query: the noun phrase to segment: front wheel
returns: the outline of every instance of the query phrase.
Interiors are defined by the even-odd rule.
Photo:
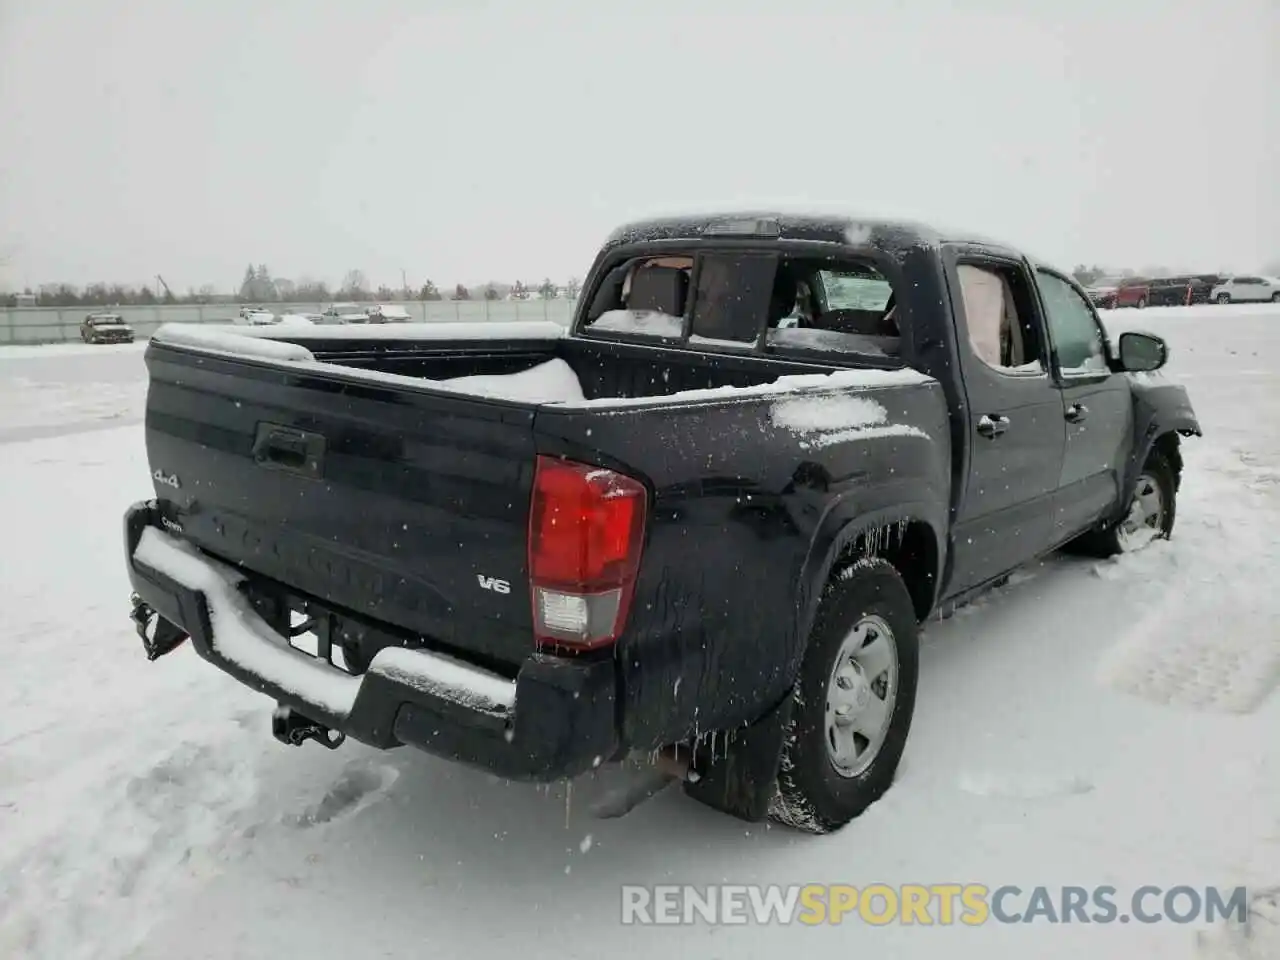
[[[1152,451],[1135,483],[1127,510],[1120,520],[1102,529],[1093,531],[1079,538],[1072,546],[1079,552],[1106,558],[1117,554],[1134,552],[1157,539],[1167,539],[1171,536],[1176,516],[1177,476],[1167,457],[1158,451]]]
[[[1216,298],[1216,302],[1221,305],[1225,305],[1231,303],[1231,298],[1229,294],[1225,293],[1221,293]]]
[[[827,586],[805,653],[795,690],[792,717],[785,737],[771,817],[779,822],[812,833],[827,833],[853,820],[890,788],[906,744],[914,708],[918,675],[918,626],[911,598],[898,572],[887,561],[865,558]]]
[[[1276,303],[1280,303],[1280,291],[1279,291],[1272,294],[1271,298],[1271,302]]]
[[[1147,299],[1144,297],[1140,297],[1136,304],[1137,309],[1144,309],[1147,305]]]

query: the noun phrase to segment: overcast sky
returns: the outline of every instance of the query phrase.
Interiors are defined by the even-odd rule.
[[[603,236],[620,220],[693,206],[823,205],[941,222],[1005,238],[1063,266],[1096,261],[1118,265],[1253,269],[1280,258],[1280,8],[1278,0],[907,0],[901,3],[739,0],[641,3],[451,0],[0,0],[0,256],[9,259],[0,279],[10,287],[58,280],[148,282],[160,272],[178,292],[207,283],[236,289],[247,261],[267,263],[276,276],[337,281],[357,267],[375,284],[468,281],[581,277]]]

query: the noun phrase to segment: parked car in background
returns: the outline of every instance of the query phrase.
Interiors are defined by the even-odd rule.
[[[1115,308],[1116,295],[1120,284],[1124,282],[1122,277],[1102,277],[1085,287],[1086,292],[1095,307],[1110,309]]]
[[[135,331],[119,313],[89,313],[81,324],[80,333],[82,341],[86,343],[132,343],[135,338]]]
[[[329,324],[354,323],[367,323],[368,317],[366,310],[361,304],[353,302],[338,302],[330,305],[323,313],[321,322]]]
[[[246,305],[241,307],[238,315],[240,319],[245,319],[251,314],[255,313],[268,312],[266,307],[259,305]]]
[[[1202,304],[1210,302],[1213,288],[1222,279],[1216,275],[1181,275],[1151,280],[1149,288],[1150,306],[1173,306]]]
[[[1192,284],[1192,304],[1212,303],[1213,289],[1223,282],[1226,278],[1219,274],[1199,274],[1191,276]]]
[[[1150,302],[1151,294],[1150,288],[1151,281],[1145,278],[1126,278],[1117,286],[1113,304],[1113,308],[1132,307],[1143,310]]]
[[[1253,275],[1224,278],[1212,289],[1211,296],[1214,302],[1222,304],[1237,302],[1259,302],[1270,301],[1280,303],[1280,279]]]
[[[368,322],[375,323],[410,322],[413,318],[403,307],[396,305],[379,304],[371,306],[367,309]]]
[[[265,309],[259,309],[257,310],[242,310],[236,322],[243,325],[258,326],[274,325],[279,321],[274,313]]]

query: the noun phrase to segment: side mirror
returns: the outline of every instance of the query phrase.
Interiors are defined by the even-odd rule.
[[[1151,334],[1131,331],[1122,333],[1119,338],[1118,349],[1121,365],[1125,372],[1147,372],[1157,370],[1166,364],[1168,357],[1168,346],[1163,339]]]

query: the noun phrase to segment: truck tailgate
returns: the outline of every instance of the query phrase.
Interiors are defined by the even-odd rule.
[[[534,407],[354,380],[345,376],[152,345],[147,356],[150,379],[146,416],[147,451],[162,512],[189,540],[213,554],[303,594],[433,640],[438,645],[514,668],[533,649],[526,549],[529,505],[535,464]]]

